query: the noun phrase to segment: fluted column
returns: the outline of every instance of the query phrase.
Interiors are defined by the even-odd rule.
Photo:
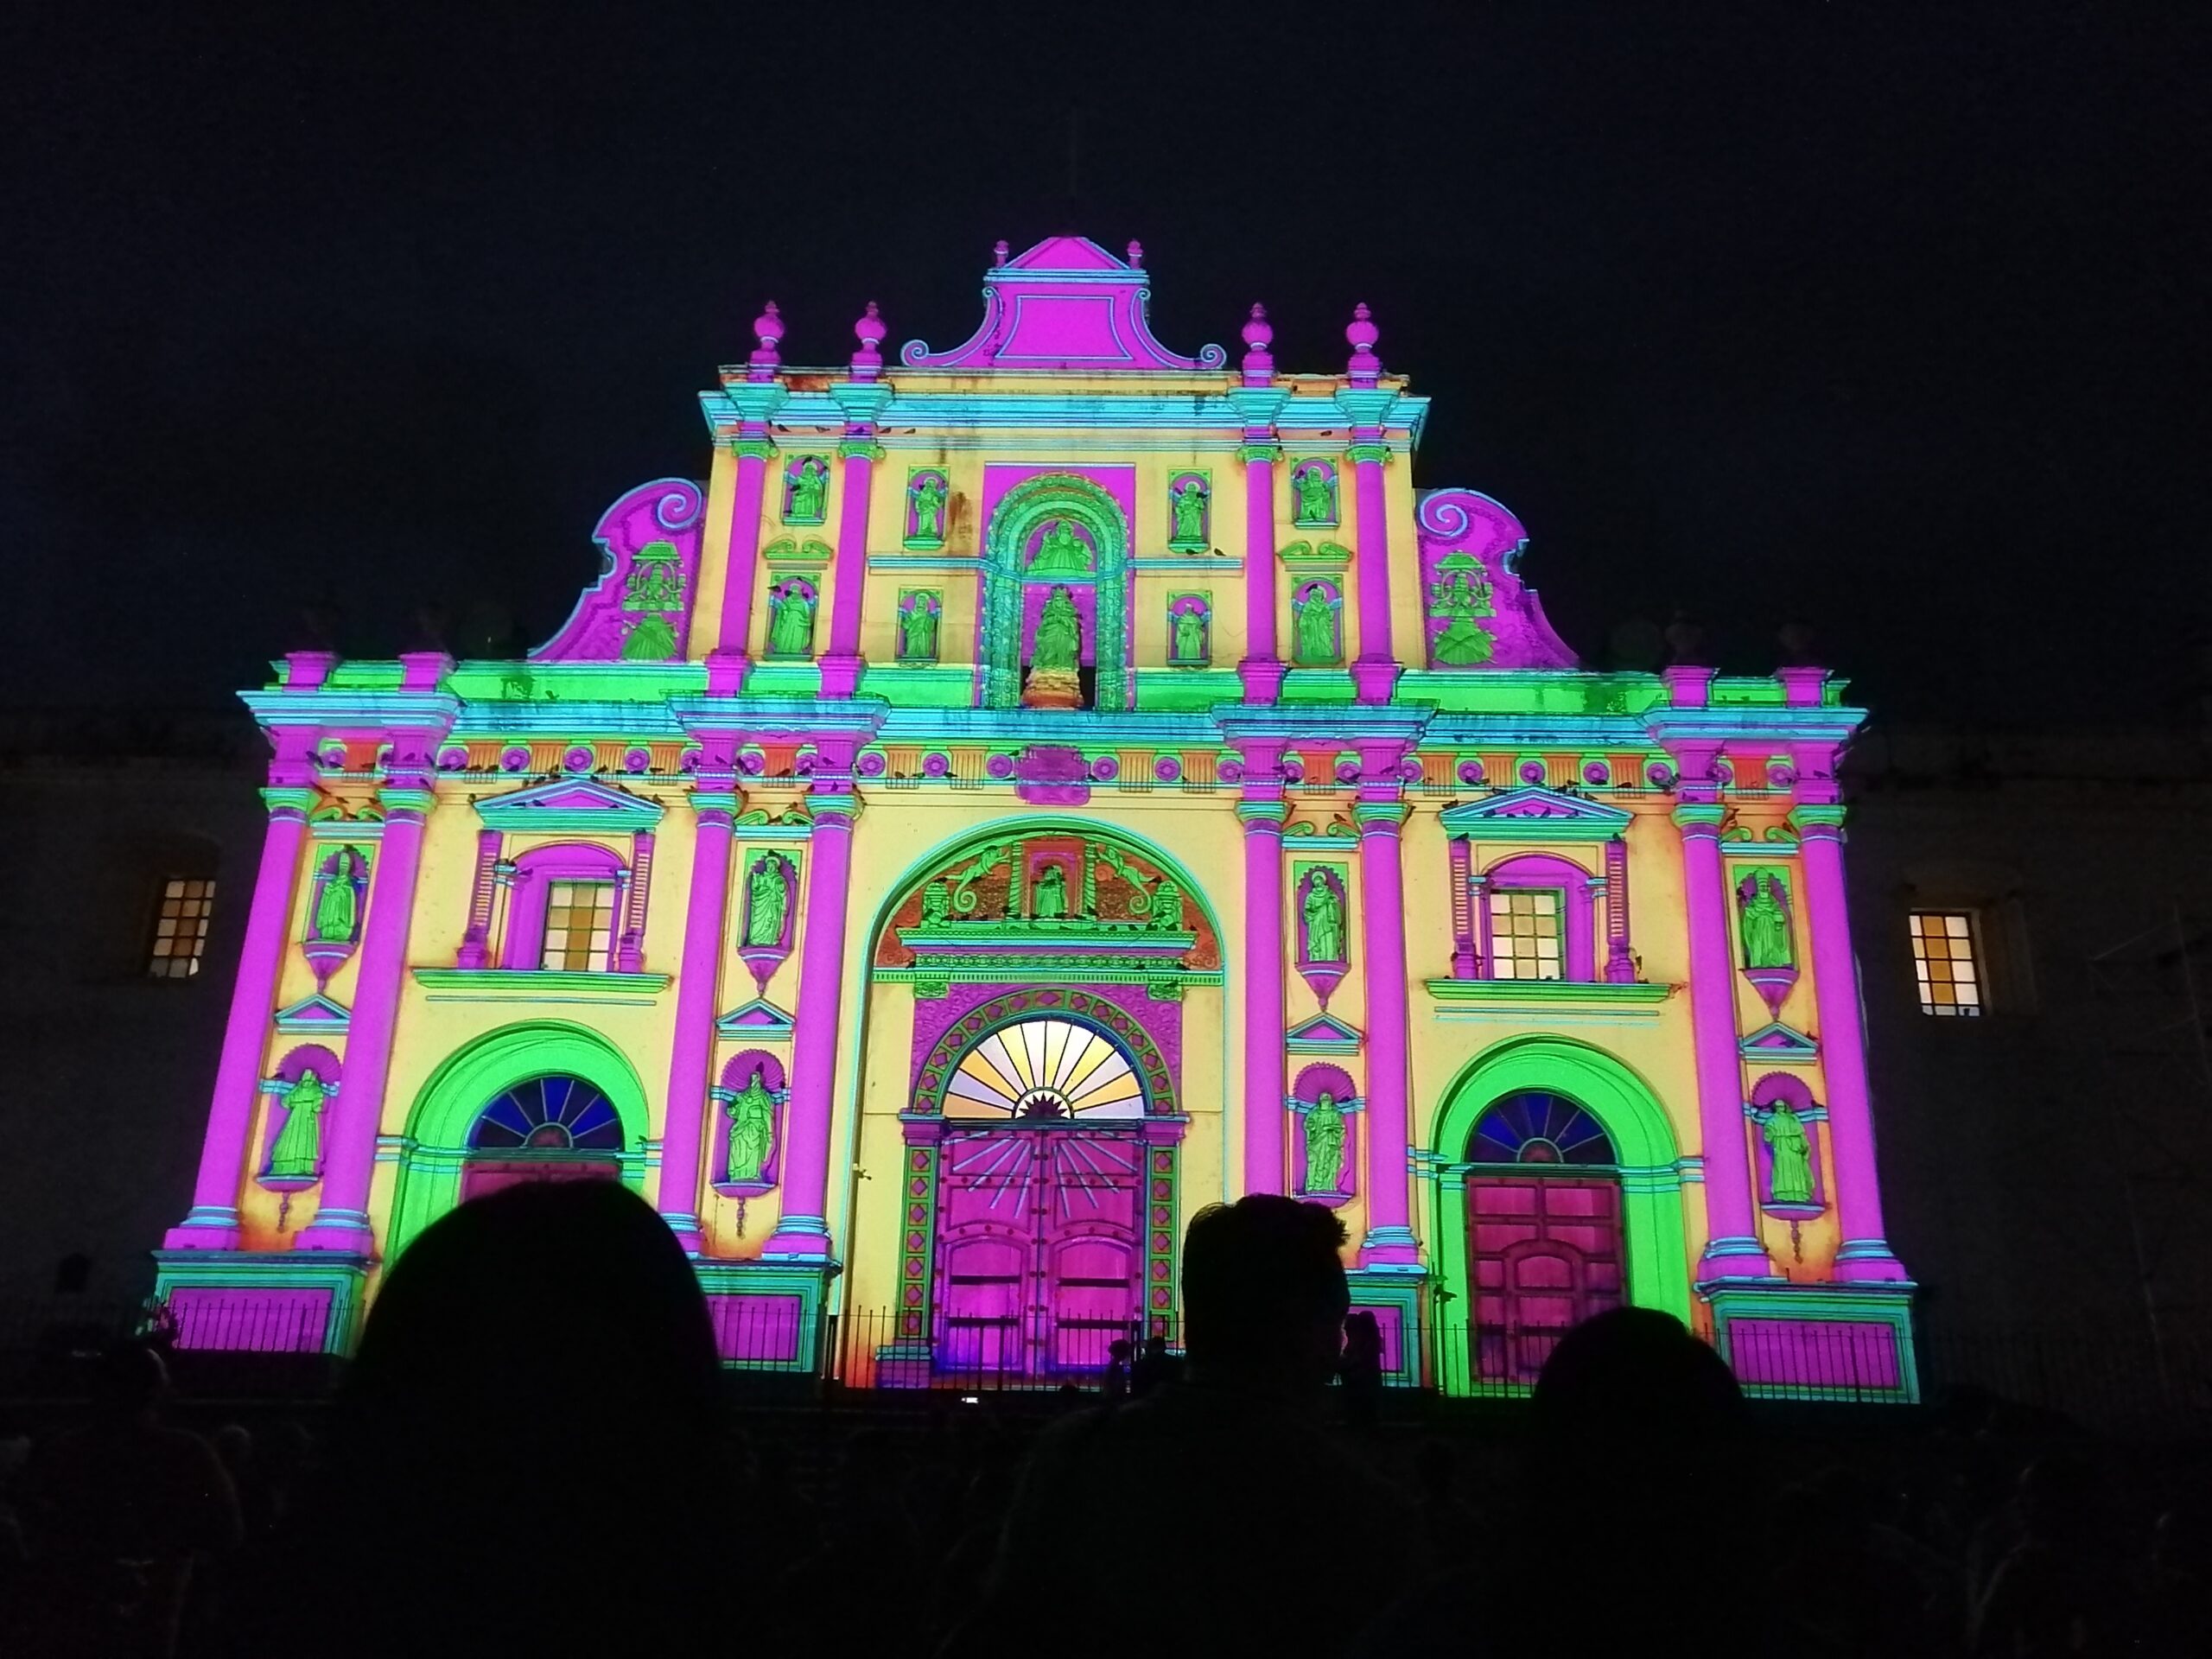
[[[810,795],[814,829],[810,842],[804,916],[804,937],[780,1183],[782,1208],[778,1228],[763,1246],[764,1256],[828,1261],[831,1253],[826,1217],[834,1085],[836,1068],[852,836],[860,804],[847,785],[839,790]]]
[[[1401,832],[1408,810],[1391,789],[1368,788],[1353,809],[1360,839],[1362,939],[1369,1043],[1365,1120],[1368,1135],[1368,1230],[1358,1256],[1362,1268],[1418,1266],[1419,1252],[1411,1230],[1408,1160],[1410,1080],[1407,954],[1405,944]]]
[[[1279,1195],[1284,1188],[1283,1117],[1286,1107],[1284,942],[1282,870],[1282,828],[1287,811],[1279,783],[1247,785],[1248,796],[1236,808],[1244,832],[1245,874],[1244,907],[1243,1191]]]
[[[691,796],[696,818],[692,869],[677,989],[671,1065],[663,1128],[658,1194],[659,1212],[688,1253],[697,1254],[702,1238],[698,1213],[706,1095],[709,1086],[727,912],[731,843],[736,803],[728,776],[701,778]]]
[[[1836,1260],[1835,1276],[1844,1280],[1903,1281],[1909,1276],[1885,1238],[1855,958],[1851,944],[1841,853],[1845,810],[1840,804],[1798,806],[1791,817],[1801,835],[1802,887],[1815,976],[1815,990],[1841,1241]]]
[[[250,908],[190,1211],[163,1240],[167,1249],[235,1249],[238,1239],[238,1199],[257,1098],[276,987],[282,969],[308,811],[315,792],[306,787],[269,787],[261,791],[270,816]]]
[[[1680,804],[1673,815],[1681,834],[1688,931],[1691,1015],[1708,1236],[1699,1274],[1704,1279],[1770,1276],[1772,1265],[1758,1236],[1751,1185],[1727,916],[1727,895],[1719,837],[1724,810],[1715,800]]]

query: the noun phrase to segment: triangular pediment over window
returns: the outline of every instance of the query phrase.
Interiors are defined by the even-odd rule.
[[[1328,1053],[1348,1054],[1357,1052],[1362,1040],[1361,1033],[1339,1017],[1324,1012],[1301,1022],[1287,1032],[1287,1046],[1292,1053]]]
[[[1632,815],[1625,810],[1541,785],[1529,785],[1503,791],[1482,799],[1449,807],[1440,816],[1448,836],[1480,840],[1510,840],[1521,842],[1591,842],[1609,840],[1624,832]]]
[[[477,815],[486,826],[507,833],[635,833],[654,830],[664,814],[661,805],[588,778],[557,779],[476,802]]]
[[[1780,1021],[1774,1021],[1745,1037],[1740,1043],[1740,1051],[1744,1057],[1773,1059],[1812,1058],[1819,1050],[1815,1039]]]
[[[721,1015],[716,1024],[717,1035],[726,1038],[788,1038],[793,1031],[795,1022],[790,1014],[763,999],[756,998]]]
[[[351,1015],[346,1007],[319,990],[276,1012],[272,1020],[279,1031],[289,1034],[308,1032],[337,1033],[347,1031]]]

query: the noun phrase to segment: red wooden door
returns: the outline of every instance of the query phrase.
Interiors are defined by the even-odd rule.
[[[1071,1375],[1103,1367],[1110,1341],[1132,1333],[1139,1306],[1143,1146],[1130,1132],[1050,1126],[994,1128],[952,1133],[944,1146],[939,1187],[938,1369],[982,1374]]]
[[[1469,1176],[1467,1210],[1471,1280],[1476,1302],[1474,1342],[1477,1374],[1484,1379],[1532,1382],[1560,1337],[1580,1321],[1622,1303],[1624,1288],[1620,1192],[1616,1178],[1522,1177],[1478,1173]]]

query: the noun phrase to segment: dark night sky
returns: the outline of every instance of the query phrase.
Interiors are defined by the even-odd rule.
[[[1776,625],[1801,613],[1866,698],[1893,713],[2002,713],[2000,676],[2049,690],[2015,715],[2171,711],[2207,620],[2208,137],[2212,8],[2192,4],[1528,3],[1438,10],[1162,7],[912,7],[873,24],[852,7],[610,8],[453,4],[50,10],[0,25],[7,142],[0,156],[0,529],[16,580],[0,635],[0,702],[219,701],[302,635],[302,607],[334,604],[355,654],[401,649],[424,603],[454,617],[454,645],[502,608],[525,645],[551,631],[596,567],[590,526],[626,486],[707,466],[694,392],[741,353],[762,299],[783,303],[791,362],[842,362],[861,302],[878,299],[898,340],[963,339],[990,245],[1068,230],[1147,245],[1156,331],[1174,349],[1230,346],[1252,299],[1269,304],[1285,367],[1336,370],[1352,302],[1375,307],[1385,362],[1437,399],[1416,477],[1492,493],[1531,527],[1530,574],[1568,640],[1601,663],[1618,622],[1693,607],[1726,667],[1769,668]],[[1065,137],[1073,107],[1083,135],[1072,200]]]

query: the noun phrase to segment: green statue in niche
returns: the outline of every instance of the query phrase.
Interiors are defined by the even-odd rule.
[[[1341,1189],[1346,1128],[1344,1116],[1332,1091],[1324,1089],[1303,1116],[1306,1160],[1305,1192],[1309,1195],[1338,1193]]]
[[[938,616],[935,607],[927,596],[916,595],[900,620],[901,657],[909,661],[932,661],[937,658]]]
[[[1055,519],[1047,528],[1028,569],[1033,575],[1087,575],[1091,571],[1090,551],[1065,519]]]
[[[1809,1141],[1802,1120],[1786,1101],[1774,1101],[1760,1133],[1770,1153],[1770,1202],[1784,1205],[1808,1205],[1813,1201],[1813,1186]]]
[[[819,523],[823,518],[828,467],[819,457],[811,456],[802,458],[791,477],[787,522]]]
[[[779,947],[783,942],[789,899],[789,864],[780,855],[768,853],[752,865],[747,880],[748,903],[744,942],[749,947]]]
[[[1334,665],[1339,659],[1335,626],[1337,601],[1325,585],[1318,582],[1309,586],[1294,602],[1294,660],[1303,665]]]
[[[774,1099],[764,1084],[764,1068],[755,1065],[748,1083],[728,1103],[725,1109],[730,1121],[726,1179],[731,1185],[758,1185],[763,1181],[765,1169],[772,1151],[774,1110]]]
[[[1172,505],[1172,541],[1178,544],[1203,544],[1205,540],[1206,487],[1201,480],[1192,479],[1185,481],[1173,493]]]
[[[1345,959],[1342,902],[1323,871],[1316,869],[1310,873],[1300,904],[1306,927],[1306,958],[1310,963],[1342,963]]]
[[[361,869],[359,856],[350,849],[340,849],[316,903],[312,938],[317,941],[350,942],[353,939],[359,915],[359,894],[356,885]]]
[[[1179,663],[1192,664],[1204,662],[1205,656],[1205,616],[1202,610],[1192,608],[1178,612],[1174,617],[1173,635],[1173,659]]]
[[[1293,481],[1296,501],[1294,524],[1300,525],[1327,525],[1334,523],[1333,484],[1325,466],[1313,462],[1298,470]]]
[[[1081,620],[1067,587],[1056,585],[1044,604],[1034,634],[1032,659],[1033,669],[1074,673],[1078,668],[1081,647]]]
[[[815,601],[804,587],[795,583],[771,597],[768,652],[772,657],[803,658],[810,656],[813,636]]]
[[[1793,957],[1787,913],[1782,900],[1779,877],[1770,870],[1754,871],[1739,891],[1740,920],[1745,967],[1756,969],[1793,966]]]
[[[1059,864],[1047,864],[1038,875],[1033,896],[1033,914],[1036,919],[1064,919],[1067,914],[1065,873]]]
[[[943,540],[944,509],[948,493],[944,481],[934,474],[923,474],[911,486],[915,539],[936,542]]]
[[[285,1090],[283,1096],[288,1116],[272,1147],[266,1173],[270,1177],[310,1180],[316,1179],[320,1155],[320,1120],[329,1090],[312,1068],[307,1068]]]

